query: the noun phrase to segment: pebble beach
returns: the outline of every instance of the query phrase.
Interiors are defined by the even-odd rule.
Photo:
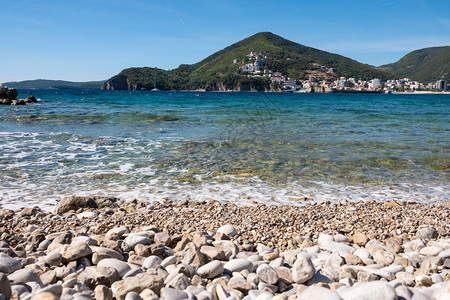
[[[433,204],[394,201],[386,202],[305,202],[303,206],[252,204],[240,206],[212,201],[195,202],[162,200],[153,203],[138,201],[125,202],[113,197],[68,197],[59,202],[53,211],[42,211],[37,207],[14,210],[0,209],[0,299],[247,299],[450,299],[450,271],[449,203]]]

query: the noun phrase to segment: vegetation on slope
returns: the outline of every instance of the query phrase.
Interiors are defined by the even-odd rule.
[[[439,79],[450,80],[450,46],[446,46],[444,47],[436,47],[426,48],[414,51],[406,55],[397,62],[381,66],[378,68],[380,69],[394,74],[401,78],[409,78],[424,83],[432,82]]]
[[[124,70],[112,79],[118,76],[126,76],[129,82],[129,86],[133,86],[139,89],[151,89],[155,87],[155,80],[157,89],[166,90],[170,89],[183,90],[206,89],[221,85],[228,89],[241,90],[247,87],[258,90],[262,87],[270,89],[270,82],[266,79],[251,79],[239,72],[239,66],[249,61],[248,54],[252,52],[257,53],[264,52],[268,57],[264,60],[265,68],[274,72],[280,72],[284,75],[296,79],[307,79],[307,72],[317,70],[319,64],[334,69],[334,76],[354,77],[358,79],[369,80],[373,78],[378,78],[385,80],[393,77],[393,75],[369,65],[363,64],[348,58],[295,43],[269,32],[262,32],[231,45],[192,65],[183,65],[170,71],[154,68],[132,68]],[[239,59],[239,64],[233,63],[233,59]]]

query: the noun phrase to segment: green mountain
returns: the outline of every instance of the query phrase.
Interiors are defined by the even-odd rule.
[[[334,54],[298,44],[268,32],[262,32],[249,37],[211,55],[198,63],[191,65],[181,65],[175,69],[167,71],[156,68],[127,68],[104,83],[103,89],[112,89],[147,90],[156,87],[162,90],[193,90],[197,89],[216,90],[235,90],[242,91],[255,90],[260,91],[278,88],[272,84],[268,78],[249,78],[247,73],[240,70],[243,65],[255,62],[256,57],[262,60],[261,73],[265,71],[280,72],[285,76],[297,79],[307,79],[310,75],[320,78],[336,78],[342,76],[368,80],[373,78],[388,79],[393,78],[393,75],[369,65],[363,64],[340,55]],[[253,53],[253,57],[249,54]]]
[[[450,46],[446,46],[442,47],[432,47],[413,51],[406,55],[397,62],[381,66],[378,69],[395,74],[398,78],[409,78],[424,83],[432,82],[440,79],[444,79],[450,81]]]
[[[104,81],[77,82],[57,80],[52,80],[39,79],[35,80],[29,80],[17,82],[7,82],[2,84],[11,88],[20,89],[100,89]]]

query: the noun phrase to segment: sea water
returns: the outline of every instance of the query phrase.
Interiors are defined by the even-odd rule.
[[[165,198],[177,201],[199,201],[211,199],[245,205],[249,203],[284,203],[301,204],[304,196],[316,201],[359,200],[385,201],[389,200],[412,201],[431,203],[449,201],[450,95],[247,93],[99,91],[71,90],[20,90],[19,99],[31,94],[42,101],[24,106],[0,106],[0,205],[6,209],[37,205],[48,210],[62,197],[76,195],[106,195],[128,200],[158,201]]]

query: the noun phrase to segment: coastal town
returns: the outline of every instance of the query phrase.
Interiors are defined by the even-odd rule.
[[[246,57],[246,63],[239,67],[239,73],[246,74],[250,78],[269,78],[272,84],[278,85],[283,90],[289,92],[323,92],[327,93],[336,92],[362,92],[381,93],[404,92],[437,92],[450,91],[450,86],[448,81],[442,79],[425,84],[408,78],[394,79],[383,81],[377,78],[369,80],[363,80],[354,78],[338,77],[333,68],[313,63],[314,70],[309,70],[306,74],[309,79],[296,79],[286,76],[280,72],[275,72],[265,67],[264,60],[268,58],[269,54],[265,52],[250,52]],[[234,59],[233,64],[240,64],[240,59]]]

